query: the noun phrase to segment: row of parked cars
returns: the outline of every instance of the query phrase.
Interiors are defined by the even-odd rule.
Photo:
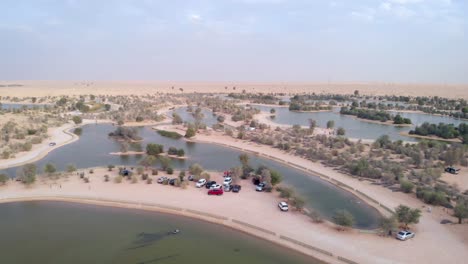
[[[223,181],[223,185],[219,184],[215,181],[208,181],[205,179],[201,179],[194,185],[198,188],[202,188],[204,185],[206,189],[209,189],[208,194],[209,195],[222,195],[226,190],[226,192],[230,192],[231,191],[236,193],[240,192],[242,186],[238,185],[232,185],[232,178],[230,177],[226,177]]]

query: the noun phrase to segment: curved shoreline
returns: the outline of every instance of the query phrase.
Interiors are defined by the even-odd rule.
[[[433,136],[423,136],[415,134],[409,134],[409,132],[400,132],[399,134],[403,136],[405,136],[418,139],[422,139],[440,141],[445,142],[458,143],[462,143],[462,141],[461,140],[457,138],[449,139],[445,139],[441,137]]]

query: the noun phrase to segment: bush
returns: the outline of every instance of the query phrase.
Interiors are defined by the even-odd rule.
[[[109,181],[109,175],[104,175],[104,181],[107,182]]]
[[[188,138],[190,138],[196,135],[196,131],[194,127],[193,126],[189,126],[186,131],[185,137]]]
[[[118,176],[114,178],[114,182],[117,183],[121,183],[123,178],[121,175],[118,175]]]
[[[414,185],[414,184],[409,181],[405,180],[401,180],[403,181],[400,181],[400,186],[401,190],[405,193],[411,193],[413,191]]]
[[[108,165],[107,168],[108,166],[108,171],[112,171],[114,167],[115,169],[115,166],[113,165]]]
[[[144,181],[148,179],[148,174],[142,174],[142,180],[144,180]]]
[[[171,138],[175,139],[179,139],[183,136],[179,134],[179,133],[171,131],[161,130],[157,130],[157,133],[162,136]]]
[[[77,169],[75,165],[73,164],[68,164],[67,167],[67,172],[72,173],[70,172],[75,172]]]
[[[5,174],[0,174],[0,184],[4,185],[9,179],[9,177]]]
[[[158,170],[156,169],[152,169],[152,175],[158,175]]]
[[[314,211],[312,211],[309,215],[314,223],[321,223],[323,222],[323,218],[322,217],[318,212]]]
[[[152,155],[154,156],[159,155],[159,154],[164,152],[164,146],[159,144],[148,143],[146,147],[146,152],[148,155]]]
[[[339,210],[337,211],[336,211],[334,217],[333,215],[333,219],[334,223],[344,228],[353,226],[354,222],[354,218],[353,215],[346,210]]]
[[[75,124],[77,125],[82,123],[82,118],[79,116],[74,116],[72,119]]]
[[[288,198],[292,197],[294,193],[295,193],[293,189],[289,187],[278,186],[276,189],[280,194],[280,197],[283,198]]]
[[[172,167],[167,167],[166,169],[166,173],[170,175],[171,175],[175,172],[174,171]]]
[[[142,167],[137,167],[137,173],[138,175],[142,175],[144,171],[144,168]]]

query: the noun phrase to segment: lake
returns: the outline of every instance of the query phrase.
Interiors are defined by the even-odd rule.
[[[372,229],[378,226],[380,215],[377,210],[352,194],[337,187],[317,177],[312,177],[306,173],[281,164],[277,162],[249,154],[251,163],[254,167],[263,164],[279,171],[283,176],[285,184],[294,186],[305,199],[307,207],[317,211],[325,218],[330,219],[337,209],[347,209],[355,218],[357,228]],[[73,164],[80,168],[84,168],[100,166],[106,166],[110,164],[119,165],[136,166],[143,156],[119,156],[109,155],[110,152],[120,151],[120,144],[106,135],[116,128],[109,124],[92,124],[84,126],[79,140],[54,150],[35,164],[41,169],[49,162],[55,164],[58,169],[64,170],[68,164]],[[178,140],[160,136],[153,130],[147,127],[139,127],[139,133],[145,140],[135,148],[144,149],[147,143],[154,143],[163,144],[166,150],[171,146],[184,149],[188,160],[173,160],[172,163],[175,168],[187,168],[194,163],[200,163],[205,169],[221,171],[240,165],[238,157],[243,152],[213,144],[199,143],[189,143],[183,140]],[[17,168],[9,168],[4,171],[13,177],[16,173]],[[255,187],[248,181],[243,181],[244,188]]]
[[[55,264],[75,264],[90,263],[109,264],[170,263],[174,264],[195,263],[209,263],[213,261],[217,263],[236,264],[242,263],[263,264],[311,263],[318,264],[322,262],[280,246],[223,226],[209,223],[190,218],[154,212],[60,202],[17,202],[13,203],[0,204],[0,213],[2,220],[0,227],[1,263],[28,264],[32,263]],[[168,234],[174,229],[181,229],[178,235]]]

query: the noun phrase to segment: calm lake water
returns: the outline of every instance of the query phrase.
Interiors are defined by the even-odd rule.
[[[284,107],[273,107],[276,111],[276,117],[271,120],[279,124],[309,126],[309,119],[313,119],[317,122],[317,126],[322,127],[326,127],[326,123],[330,120],[335,121],[335,128],[340,127],[345,128],[347,137],[361,139],[376,139],[383,135],[388,135],[392,140],[417,141],[416,139],[400,135],[399,132],[408,132],[414,127],[404,127],[392,126],[362,121],[353,117],[339,114],[339,108],[335,108],[333,112],[320,112],[304,113],[289,111],[289,109]],[[451,123],[457,126],[461,123],[466,122],[461,120],[446,116],[440,116],[416,113],[400,113],[403,117],[411,119],[414,125],[420,125],[425,122],[434,123]],[[252,105],[252,107],[259,109],[262,111],[269,112],[272,106]],[[398,113],[392,112],[395,116]]]
[[[0,103],[0,109],[13,109],[30,108],[41,108],[47,105],[43,104],[35,104],[17,103]]]
[[[295,187],[301,195],[305,198],[307,207],[317,211],[323,216],[330,219],[337,209],[345,209],[352,213],[356,221],[356,228],[371,229],[377,227],[380,215],[378,211],[350,193],[316,177],[312,177],[304,172],[294,169],[276,162],[249,154],[251,163],[254,167],[263,164],[279,171],[283,175],[284,183]],[[108,124],[91,125],[83,126],[83,132],[79,140],[50,152],[46,157],[36,163],[38,167],[42,169],[46,163],[50,162],[56,165],[60,170],[64,170],[68,164],[73,164],[80,168],[103,166],[110,164],[136,166],[143,156],[129,156],[131,157],[109,155],[110,152],[120,151],[120,144],[106,135],[116,128]],[[162,137],[153,130],[142,126],[139,130],[144,140],[139,147],[144,149],[147,143],[154,143],[163,144],[166,150],[171,146],[184,149],[186,154],[189,158],[185,160],[173,160],[172,163],[175,168],[187,168],[194,163],[200,163],[205,169],[222,171],[240,165],[238,157],[243,152],[213,144],[195,143],[189,143],[183,140],[178,140]],[[243,188],[254,188],[250,181],[242,181]],[[15,176],[17,168],[12,168],[4,170],[10,175]]]
[[[33,263],[50,264],[80,264],[87,263],[112,264],[165,263],[171,264],[200,263],[250,263],[255,264],[322,263],[314,259],[240,232],[218,225],[212,224],[189,218],[153,212],[59,202],[21,202],[15,203],[0,204],[0,213],[2,220],[0,227],[0,246],[1,250],[0,263],[29,264]],[[181,229],[180,233],[176,235],[168,234],[173,229]]]
[[[195,122],[195,120],[192,113],[191,112],[187,112],[187,107],[181,107],[174,109],[170,114],[172,117],[172,113],[175,112],[180,115],[182,119],[184,122],[193,123]],[[210,127],[218,122],[217,121],[216,116],[213,116],[213,112],[206,109],[202,109],[203,117],[204,115],[203,120],[202,122],[206,124],[209,128]],[[194,112],[196,108],[197,107],[193,107]]]

